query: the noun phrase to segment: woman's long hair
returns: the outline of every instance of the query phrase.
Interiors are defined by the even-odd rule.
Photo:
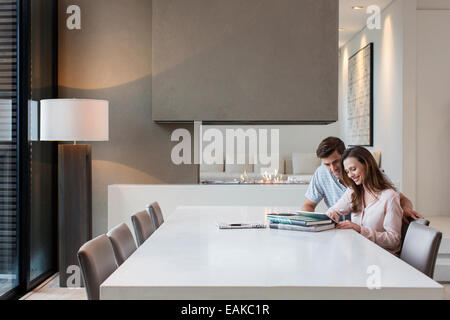
[[[342,157],[343,179],[345,185],[354,191],[351,196],[352,204],[352,209],[354,213],[359,213],[362,209],[363,204],[364,188],[368,191],[374,194],[377,194],[387,189],[394,189],[394,187],[389,183],[381,172],[372,154],[366,149],[362,147],[353,147],[345,151]],[[362,182],[359,186],[351,179],[347,175],[344,168],[344,162],[346,159],[351,157],[355,158],[364,166],[364,176],[362,177]]]

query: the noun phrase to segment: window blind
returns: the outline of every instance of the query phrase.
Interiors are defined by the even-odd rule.
[[[17,92],[17,14],[16,1],[0,0],[0,295],[11,288],[12,283],[16,281],[17,269],[17,201],[16,197],[17,185]]]

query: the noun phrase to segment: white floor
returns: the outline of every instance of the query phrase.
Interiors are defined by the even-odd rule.
[[[440,245],[439,252],[436,262],[435,272],[434,275],[434,279],[438,281],[449,282],[450,284],[450,217],[427,217],[427,219],[431,221],[429,226],[442,232],[442,240]]]
[[[56,274],[51,277],[42,284],[26,295],[19,300],[87,300],[86,294],[84,288],[59,288],[59,276],[60,275]]]
[[[430,222],[430,227],[434,228],[442,232],[444,238],[445,237],[450,237],[450,217],[442,217],[434,216],[436,217],[431,216],[433,217],[426,217]]]

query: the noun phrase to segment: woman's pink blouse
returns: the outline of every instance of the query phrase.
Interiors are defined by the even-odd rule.
[[[353,212],[351,205],[351,197],[353,190],[349,188],[338,202],[327,211],[328,216],[332,212],[342,215],[352,214],[352,222],[361,226],[361,234],[372,241],[394,254],[397,254],[401,248],[401,237],[402,219],[403,211],[400,205],[400,199],[399,195],[396,191],[389,189],[383,191],[377,195],[377,199],[368,205],[364,210],[364,214],[361,212]]]

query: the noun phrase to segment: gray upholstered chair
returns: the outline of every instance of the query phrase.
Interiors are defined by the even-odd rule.
[[[408,218],[408,223],[403,220],[402,221],[401,238],[402,244],[403,244],[406,234],[410,224],[413,223],[417,223],[422,225],[429,226],[430,225],[430,221],[420,218],[416,220],[412,218]]]
[[[430,225],[430,221],[425,219],[419,218],[421,219],[414,220],[410,222],[418,223],[423,225],[428,226]]]
[[[155,230],[155,226],[153,221],[152,221],[151,217],[147,211],[141,211],[132,215],[131,218],[136,238],[137,244],[140,247],[144,242],[144,241],[148,239]]]
[[[161,208],[160,207],[158,203],[159,202],[154,202],[152,203],[146,207],[146,209],[152,218],[155,224],[155,229],[159,228],[159,227],[164,221]]]
[[[431,278],[433,277],[436,260],[440,244],[442,237],[442,233],[422,224],[413,222],[409,225],[400,256],[401,259],[425,274]]]
[[[117,263],[119,266],[133,253],[134,253],[137,247],[132,234],[130,230],[126,224],[122,223],[111,230],[107,234],[107,235],[111,242],[113,247]]]
[[[118,267],[111,242],[106,235],[101,235],[85,243],[78,251],[78,260],[81,268],[88,300],[99,300],[100,286]]]

